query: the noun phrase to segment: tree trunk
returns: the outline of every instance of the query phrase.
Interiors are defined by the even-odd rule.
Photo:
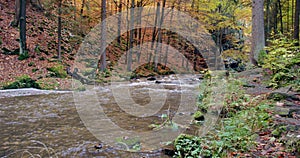
[[[30,0],[31,5],[35,8],[36,8],[40,11],[44,10],[43,9],[42,5],[41,5],[39,0]]]
[[[20,23],[20,54],[24,54],[26,50],[26,0],[20,0],[20,21],[19,19]]]
[[[15,11],[14,20],[11,24],[12,26],[17,27],[19,25],[20,15],[20,0],[15,0]]]
[[[129,32],[130,28],[129,23],[130,23],[129,18],[130,14],[129,16],[130,12],[129,14],[130,10],[129,11],[130,6],[130,1],[128,0],[127,1],[126,7],[127,6],[126,18],[127,24],[126,22],[127,26],[127,34],[126,38],[127,36],[126,50],[127,50],[126,53],[125,63],[127,64],[128,62],[128,50],[130,49],[129,47],[130,43],[129,45],[130,41],[130,30]]]
[[[161,16],[158,26],[158,36],[155,52],[156,59],[155,62],[155,71],[157,71],[157,66],[158,62],[161,63],[161,50],[162,48],[161,49],[162,44],[161,46],[162,40],[162,32],[161,28],[164,20],[164,13],[165,9],[164,9],[166,2],[166,0],[163,0],[163,2]],[[159,55],[159,60],[157,63],[158,53]]]
[[[82,19],[83,13],[85,2],[85,0],[82,0],[82,2],[80,12],[80,16]]]
[[[78,20],[77,19],[77,14],[76,16],[77,12],[77,9],[76,0],[73,1],[74,5],[74,21]]]
[[[131,71],[132,57],[133,52],[132,51],[134,39],[133,40],[134,36],[134,29],[133,31],[134,25],[134,12],[135,0],[131,0],[131,4],[130,17],[130,25],[129,23],[130,31],[129,45],[129,49],[127,63],[127,71]]]
[[[62,0],[59,0],[58,9],[58,60],[61,61],[61,38],[62,40],[61,33],[61,28],[62,30],[61,23],[61,12],[62,14],[61,10],[62,4]]]
[[[278,18],[277,13],[278,15],[278,7],[277,0],[274,4],[275,6],[273,10],[273,14],[274,12],[273,17],[274,18],[273,29],[274,33],[277,34],[278,32],[278,28],[277,30],[278,26]]]
[[[164,66],[167,67],[168,56],[168,52],[170,43],[171,36],[170,38],[171,34],[168,34],[167,42],[167,46],[165,55],[164,60]],[[175,0],[172,5],[172,9],[171,13],[170,22],[169,28],[171,28],[173,18],[174,14]]]
[[[294,25],[294,36],[293,36],[296,41],[297,39],[297,41],[296,45],[299,46],[299,20],[300,4],[300,0],[296,0],[295,10],[295,14],[294,18],[295,16]]]
[[[160,2],[157,2],[157,7],[155,19],[155,22],[153,30],[152,38],[151,49],[153,49],[155,41],[157,28],[158,19],[160,15]]]
[[[138,58],[138,63],[140,62],[141,50],[141,45],[143,41],[142,40],[142,29],[141,27],[142,19],[143,5],[142,7],[143,3],[143,0],[141,0],[138,6],[139,7],[138,12],[139,10],[138,16],[139,20],[138,18],[138,24],[140,28],[138,30],[138,43],[137,43],[139,48],[137,56]]]
[[[270,1],[272,0],[267,0],[266,5],[266,23],[267,21],[266,30],[266,38],[267,40],[270,34]]]
[[[101,26],[102,24],[101,29],[101,48],[100,46],[101,55],[100,59],[101,65],[100,69],[103,73],[106,69],[106,20],[105,22],[106,18],[106,0],[102,0],[101,8],[102,6],[101,13],[101,19],[102,21]]]
[[[281,2],[282,1],[278,0],[278,7],[280,15],[280,27],[281,25],[280,30],[283,35],[283,20],[282,9]]]
[[[291,5],[292,11],[292,23],[291,21],[292,25],[292,29],[294,29],[294,0],[292,0],[292,7]]]
[[[265,44],[264,25],[264,9],[263,11],[264,5],[264,0],[253,0],[252,3],[252,42],[250,58],[252,64],[257,65],[259,53],[264,49]]]
[[[288,4],[287,9],[287,27],[286,31],[289,32],[289,28],[290,24],[289,26],[290,18],[290,12],[289,14],[290,8],[290,1],[288,0],[287,3],[288,3],[287,6]]]
[[[118,23],[118,34],[117,32],[118,36],[118,43],[120,47],[121,45],[121,25],[122,11],[122,0],[120,0],[119,4],[119,8]]]

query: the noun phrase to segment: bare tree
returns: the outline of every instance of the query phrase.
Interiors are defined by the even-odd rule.
[[[102,22],[101,25],[102,23],[101,30],[101,45],[100,50],[101,54],[100,61],[101,65],[100,69],[103,73],[105,71],[106,67],[106,20],[105,22],[106,16],[106,0],[102,0],[101,18]]]
[[[164,60],[164,66],[166,67],[167,66],[168,56],[169,47],[171,39],[170,34],[168,34],[167,40],[167,44]],[[174,10],[175,4],[176,1],[174,0],[172,5],[172,9],[171,13],[170,22],[168,23],[170,23],[169,27],[171,27],[174,14]]]
[[[122,0],[120,0],[119,4],[116,4],[116,7],[117,5],[119,9],[118,22],[118,43],[120,47],[121,45],[121,23],[122,13],[122,9],[123,3],[122,5]]]
[[[62,5],[62,0],[59,0],[58,7],[58,60],[61,61],[61,44],[62,38],[61,34],[62,26],[61,19],[62,9],[61,11],[62,7],[61,9]]]
[[[159,43],[162,43],[162,32],[161,27],[163,23],[164,19],[164,17],[165,7],[164,9],[166,2],[166,0],[163,0],[162,11],[161,10],[161,15],[158,25],[157,31],[158,35],[156,47],[155,52],[155,71],[157,71],[157,66],[158,62],[161,63],[161,48],[162,50],[161,46],[163,46]],[[158,59],[159,58],[159,61],[157,61],[157,57]],[[158,53],[159,53],[159,57],[158,57]]]
[[[20,17],[19,15],[20,23],[20,54],[24,54],[26,50],[26,0],[20,0]]]
[[[157,4],[156,13],[155,19],[155,23],[153,29],[152,38],[151,49],[155,48],[154,47],[154,43],[156,38],[157,32],[157,23],[160,21],[158,21],[160,14],[160,3],[158,0]]]
[[[130,30],[129,45],[129,50],[127,58],[127,71],[131,71],[132,58],[133,50],[132,51],[133,46],[134,38],[133,40],[134,36],[134,14],[135,0],[131,0],[131,4],[130,17],[130,25],[129,23],[130,27],[129,25]]]

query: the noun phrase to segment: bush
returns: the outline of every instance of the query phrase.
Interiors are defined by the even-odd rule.
[[[17,78],[16,81],[13,82],[5,86],[3,86],[3,89],[12,89],[27,88],[36,88],[40,89],[39,83],[38,85],[35,80],[31,79],[28,75],[24,75],[22,76]]]
[[[19,55],[18,60],[24,60],[29,58],[29,55],[27,51],[23,52],[25,53]]]
[[[226,157],[228,153],[236,151],[246,152],[250,149],[256,145],[255,140],[256,136],[257,138],[256,132],[260,129],[268,128],[271,117],[266,111],[271,107],[268,105],[263,103],[258,106],[250,108],[246,110],[240,111],[228,118],[223,119],[215,130],[211,130],[207,135],[200,137],[188,135],[182,135],[178,136],[174,143],[175,151],[175,157]]]
[[[265,49],[270,53],[267,54],[263,60],[262,65],[263,68],[266,69],[267,74],[265,75],[271,76],[270,83],[269,81],[269,86],[276,88],[283,86],[284,86],[293,82],[296,80],[300,80],[299,75],[300,77],[300,53],[299,46],[295,46],[295,41],[282,36],[280,38],[273,40],[270,41],[270,46]]]
[[[199,157],[201,153],[202,150],[200,145],[201,141],[202,140],[198,137],[190,135],[182,134],[176,138],[176,139],[174,144],[176,152],[175,153],[176,156],[181,157]]]

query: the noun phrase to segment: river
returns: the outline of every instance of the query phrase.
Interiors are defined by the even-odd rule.
[[[0,137],[1,142],[0,151],[0,157],[121,157],[169,157],[162,152],[163,144],[156,144],[157,149],[149,147],[150,145],[143,146],[145,140],[140,140],[140,148],[136,151],[132,150],[128,151],[124,150],[99,139],[85,117],[80,109],[81,105],[77,105],[78,101],[77,95],[81,95],[90,94],[89,90],[74,93],[66,91],[43,91],[32,89],[25,89],[23,90],[12,90],[0,91],[0,126],[1,130]],[[121,129],[140,133],[150,131],[149,125],[162,123],[166,118],[166,114],[171,118],[178,114],[178,119],[185,118],[190,119],[193,113],[196,108],[195,103],[198,90],[198,86],[201,81],[195,76],[188,76],[180,79],[176,78],[164,77],[157,79],[161,82],[142,80],[138,81],[114,84],[103,86],[95,86],[91,89],[96,95],[102,110],[107,118]],[[140,114],[128,114],[124,108],[120,108],[120,104],[131,103],[133,99],[136,104],[143,106],[157,101],[155,99],[163,96],[165,98],[163,106],[153,114],[142,117],[132,116]],[[111,129],[107,126],[101,128],[105,128],[101,134],[107,139],[115,139],[113,134],[115,129]],[[119,92],[123,89],[128,89],[132,99],[128,100],[126,98],[116,99],[116,96],[121,96],[113,92]],[[100,143],[104,146],[100,149],[96,149],[94,146]],[[89,98],[86,98],[86,107],[89,107]],[[191,107],[187,111],[187,108],[181,109],[180,106]],[[175,128],[178,130],[186,127],[181,126]],[[152,140],[147,140],[148,143]],[[156,93],[150,94],[152,92]]]

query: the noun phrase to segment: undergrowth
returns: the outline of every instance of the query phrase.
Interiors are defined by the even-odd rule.
[[[184,134],[180,135],[174,142],[175,152],[175,157],[230,157],[231,153],[236,152],[246,152],[250,149],[256,146],[255,138],[258,137],[256,133],[260,130],[268,127],[271,121],[271,117],[268,110],[272,107],[271,103],[262,96],[254,97],[245,94],[241,87],[243,82],[230,78],[227,84],[227,92],[224,101],[224,106],[220,116],[223,117],[207,135],[201,137]],[[211,99],[213,95],[211,88],[207,87],[199,94],[198,103],[198,107],[201,112],[205,113],[210,106],[214,106],[211,103]],[[207,80],[203,85],[209,86],[211,83]]]
[[[25,75],[18,77],[14,82],[10,83],[6,84],[8,85],[3,85],[3,89],[12,89],[27,88],[36,88],[40,89],[40,87],[38,83],[36,83],[36,81],[32,79],[27,75]]]
[[[299,91],[300,89],[300,48],[299,46],[295,46],[295,40],[288,39],[288,38],[282,35],[277,38],[274,38],[274,40],[270,40],[270,46],[266,48],[267,54],[266,53],[261,55],[263,59],[261,63],[262,67],[266,70],[266,75],[271,76],[270,80],[269,81],[269,86],[276,88],[284,86],[291,84],[293,84],[297,91]]]

